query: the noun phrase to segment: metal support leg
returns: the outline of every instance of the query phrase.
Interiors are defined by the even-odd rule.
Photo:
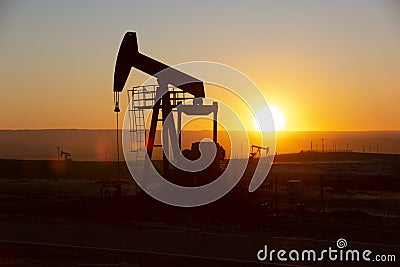
[[[152,117],[149,134],[147,145],[147,152],[150,159],[152,158],[152,154],[153,150],[155,137],[156,133],[158,117],[159,116],[159,112],[161,101],[161,99],[155,103],[153,110]]]
[[[217,124],[218,126],[217,119],[218,108],[218,104],[217,102],[213,102],[213,110],[214,108],[213,113],[213,140],[216,145],[217,143]]]
[[[172,130],[172,129],[168,129],[165,133],[163,130],[162,134],[164,150],[163,153],[163,175],[167,177],[169,170],[169,161],[166,155],[168,152],[169,147],[168,142],[169,133],[171,136],[173,133],[167,131]],[[170,102],[170,97],[169,93],[167,93],[163,95],[162,100],[162,116],[163,126],[168,116],[172,111],[172,108]],[[175,129],[175,125],[173,125],[173,129]],[[174,124],[173,120],[172,123]]]
[[[181,137],[182,131],[181,127],[183,126],[181,126],[182,122],[181,119],[182,121],[182,113],[179,108],[177,112],[178,116],[177,120],[178,126],[177,124],[177,129],[179,132],[179,148],[181,151]]]

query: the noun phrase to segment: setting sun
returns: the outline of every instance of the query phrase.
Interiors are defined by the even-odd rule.
[[[275,106],[269,105],[269,109],[271,113],[274,125],[274,130],[276,131],[280,131],[285,130],[286,119],[283,112],[279,108]],[[264,107],[256,113],[256,116],[261,120],[268,119],[268,107]],[[256,129],[260,129],[260,127],[258,123],[256,117],[254,120],[254,124],[256,128]],[[264,131],[269,131],[272,129],[261,129]]]
[[[271,110],[273,121],[274,119],[275,130],[280,131],[285,129],[286,120],[284,115],[283,113],[278,107],[274,106],[270,106],[270,112]]]

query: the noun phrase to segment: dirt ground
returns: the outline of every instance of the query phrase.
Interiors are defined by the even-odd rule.
[[[275,202],[270,205],[255,204],[260,200],[244,191],[231,192],[218,202],[198,208],[183,208],[171,207],[151,199],[136,188],[125,167],[121,172],[121,177],[128,183],[124,186],[125,198],[100,198],[100,184],[115,177],[115,162],[76,162],[0,160],[0,266],[253,266],[283,264],[279,262],[260,263],[256,256],[257,251],[265,245],[276,248],[324,248],[335,245],[336,239],[345,238],[351,248],[368,248],[377,253],[396,254],[399,258],[400,200],[400,157],[396,155],[359,154],[355,153],[305,153],[289,155],[279,155],[268,177],[275,189],[274,181],[278,181]],[[304,207],[292,206],[287,191],[287,180],[300,179],[303,185]],[[289,262],[293,266],[303,265],[316,266],[323,265],[317,263]],[[244,177],[242,183],[246,184],[249,177]],[[323,202],[321,196],[321,187],[323,192]]]

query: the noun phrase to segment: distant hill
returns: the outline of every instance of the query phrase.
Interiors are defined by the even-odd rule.
[[[52,130],[0,130],[0,158],[7,159],[57,159],[57,147],[61,147],[61,149],[71,153],[73,160],[102,161],[112,161],[116,159],[115,130],[93,130],[71,129],[56,129]],[[324,140],[324,150],[351,150],[357,152],[370,152],[389,153],[400,154],[400,131],[367,131],[363,132],[277,132],[277,154],[290,153],[310,150],[311,140],[313,143],[313,150],[322,150],[322,137]],[[198,141],[206,137],[212,138],[211,131],[187,131],[183,133],[183,140],[182,144],[183,148],[189,148],[192,142]],[[229,156],[229,139],[227,133],[219,131],[219,142],[227,151]],[[250,144],[258,144],[255,138],[251,138]],[[246,148],[242,148],[242,156],[246,156]],[[161,153],[155,151],[156,157],[161,158]],[[160,142],[157,138],[156,142]]]

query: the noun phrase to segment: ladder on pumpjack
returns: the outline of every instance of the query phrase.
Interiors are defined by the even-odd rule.
[[[149,110],[152,109],[155,103],[156,93],[158,86],[156,85],[147,85],[145,86],[136,86],[129,90],[128,91],[128,98],[129,106],[128,110],[129,118],[129,128],[130,136],[131,152],[136,152],[136,160],[143,160],[145,154],[141,152],[146,150],[145,144],[146,136],[145,110]],[[172,86],[168,86],[168,93],[170,96],[170,103],[173,112],[178,112],[177,106],[181,103],[194,98]],[[154,143],[152,147],[162,147],[162,143],[158,144]],[[157,122],[163,122],[163,118],[157,117]],[[163,99],[158,109],[162,111],[163,105],[162,106]]]

